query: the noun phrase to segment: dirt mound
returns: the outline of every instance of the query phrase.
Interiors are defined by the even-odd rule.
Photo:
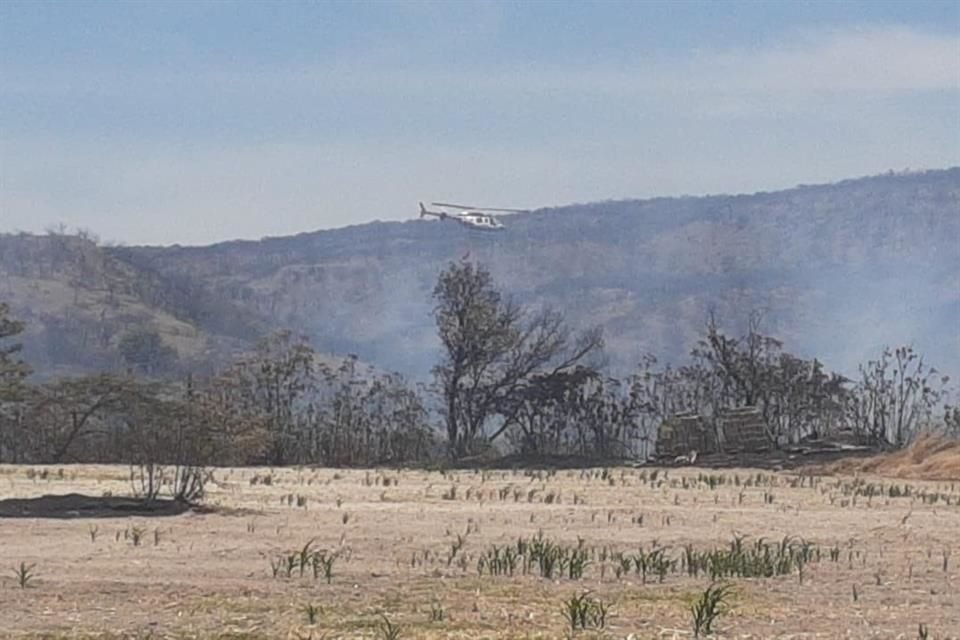
[[[924,435],[904,450],[858,459],[844,459],[823,467],[823,472],[835,474],[867,473],[898,478],[928,480],[960,480],[960,440],[948,438],[940,435]]]

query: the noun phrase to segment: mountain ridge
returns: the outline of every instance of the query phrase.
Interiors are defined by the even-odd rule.
[[[205,246],[133,246],[99,248],[104,254],[133,270],[197,292],[223,313],[239,314],[260,331],[284,327],[309,335],[319,349],[338,354],[352,353],[375,364],[425,379],[438,352],[430,315],[432,286],[443,265],[467,255],[484,263],[504,290],[524,304],[554,307],[566,313],[573,327],[604,326],[614,371],[628,370],[646,351],[675,362],[690,349],[710,310],[734,331],[752,309],[765,309],[767,332],[786,339],[788,348],[823,359],[847,372],[886,344],[913,342],[947,369],[960,373],[960,281],[960,167],[938,170],[850,179],[824,185],[801,185],[785,191],[608,201],[548,208],[502,217],[508,231],[491,235],[438,221],[383,221],[258,240],[232,240]],[[189,322],[216,340],[225,330],[192,309],[183,310]]]

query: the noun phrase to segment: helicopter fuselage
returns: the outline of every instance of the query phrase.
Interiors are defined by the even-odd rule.
[[[444,220],[449,219],[455,221],[468,228],[485,231],[501,231],[505,229],[504,225],[494,216],[487,211],[479,210],[467,210],[454,213],[449,213],[445,211],[429,211],[421,202],[420,209],[420,217],[432,216]]]
[[[493,216],[485,213],[477,212],[464,212],[466,213],[456,214],[452,216],[448,216],[466,226],[475,229],[490,231],[501,231],[506,227]]]

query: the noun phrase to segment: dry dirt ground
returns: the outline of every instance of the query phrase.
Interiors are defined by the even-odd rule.
[[[245,468],[218,470],[207,501],[213,512],[155,516],[92,517],[78,513],[56,518],[0,517],[0,636],[18,638],[116,637],[187,638],[390,638],[383,615],[406,638],[566,638],[569,626],[561,612],[564,601],[586,591],[610,607],[604,630],[577,631],[577,638],[692,638],[690,605],[711,581],[679,570],[644,582],[635,572],[617,576],[615,554],[666,546],[666,557],[681,559],[685,544],[703,550],[727,547],[735,535],[778,540],[791,535],[816,544],[818,557],[799,573],[767,578],[732,578],[735,595],[715,629],[722,638],[918,638],[921,623],[933,638],[960,638],[960,482],[891,480],[872,476],[810,476],[743,469],[722,470],[631,468],[550,471],[420,471]],[[478,559],[493,545],[506,546],[540,531],[545,539],[576,546],[580,537],[593,558],[582,579],[544,579],[538,575],[478,576]],[[120,466],[0,467],[0,500],[77,492],[90,496],[117,496],[130,492],[129,469]],[[310,572],[273,575],[272,561],[314,539],[314,549],[336,555],[330,584]],[[22,589],[15,567],[34,566]],[[464,543],[450,560],[459,535]]]

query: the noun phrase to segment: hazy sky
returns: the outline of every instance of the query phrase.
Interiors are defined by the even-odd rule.
[[[487,2],[47,2],[4,0],[0,5],[0,231],[40,231],[57,223],[93,230],[108,242],[196,244],[234,238],[255,238],[416,215],[418,200],[449,200],[505,207],[531,207],[614,198],[766,190],[908,168],[939,168],[960,164],[960,0],[928,2]]]

